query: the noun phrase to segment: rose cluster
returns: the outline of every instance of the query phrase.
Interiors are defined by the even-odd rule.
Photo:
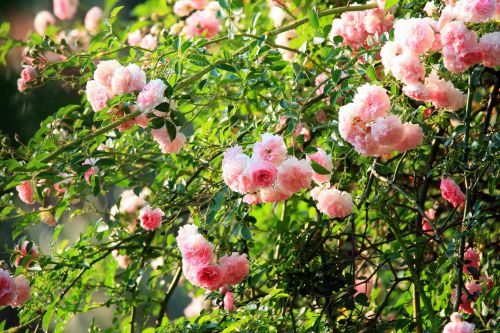
[[[368,37],[380,37],[384,32],[388,31],[392,28],[394,17],[391,13],[385,13],[382,6],[379,3],[379,8],[361,11],[345,12],[341,14],[340,18],[334,19],[332,23],[332,28],[330,34],[330,38],[332,41],[334,36],[340,36],[343,38],[342,45],[349,45],[354,51],[361,47],[368,47]]]
[[[441,180],[440,187],[441,193],[444,199],[451,203],[455,208],[460,208],[464,204],[466,197],[464,193],[463,193],[458,185],[453,179],[448,178],[444,178]]]
[[[12,307],[17,307],[21,305],[25,302],[30,298],[30,286],[28,282],[24,276],[20,275],[16,277],[12,277],[8,272],[1,268],[0,269],[0,307],[8,305]]]
[[[246,254],[233,253],[229,256],[225,255],[217,260],[217,257],[214,252],[214,246],[201,235],[195,225],[189,224],[180,228],[176,240],[182,254],[183,270],[186,277],[193,285],[212,291],[228,286],[237,284],[241,282],[249,272],[249,262]]]
[[[401,119],[395,115],[389,115],[390,103],[389,97],[384,89],[375,85],[366,84],[358,88],[357,92],[353,98],[353,102],[343,106],[339,110],[339,130],[341,137],[353,145],[356,151],[366,156],[378,156],[389,153],[395,150],[402,152],[408,150],[413,149],[420,145],[423,139],[423,131],[417,124],[407,123],[402,123]]]
[[[177,0],[173,8],[174,14],[175,14],[186,19],[177,23],[171,28],[171,34],[179,34],[184,35],[188,38],[192,38],[197,36],[211,39],[217,35],[221,29],[221,23],[217,17],[217,13],[221,10],[219,3],[217,1],[197,0]]]
[[[450,317],[450,323],[446,324],[442,332],[445,333],[473,333],[474,331],[475,326],[474,324],[462,321],[462,316],[458,313],[454,312]]]
[[[340,191],[334,187],[330,187],[329,184],[323,184],[311,190],[311,196],[317,203],[316,208],[321,212],[331,217],[339,218],[343,218],[349,215],[353,212],[354,205],[351,194],[344,191]]]

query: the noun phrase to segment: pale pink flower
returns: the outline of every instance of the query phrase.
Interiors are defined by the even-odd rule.
[[[479,271],[480,259],[479,253],[474,249],[470,248],[464,253],[464,255],[463,272],[467,274],[476,275],[470,272],[468,267],[472,268],[477,269],[475,270]]]
[[[108,89],[112,89],[112,79],[114,74],[116,70],[122,67],[122,66],[118,61],[114,60],[107,60],[99,62],[94,73],[94,79],[98,84],[107,88]]]
[[[232,292],[228,291],[226,291],[224,295],[223,303],[224,305],[224,310],[229,311],[233,311],[234,309],[234,298]]]
[[[399,80],[406,84],[410,84],[418,82],[424,78],[425,74],[425,70],[417,54],[409,52],[404,52],[393,59],[391,68],[393,76],[398,80]]]
[[[250,187],[249,191],[254,191],[261,188],[265,188],[270,186],[276,181],[278,171],[276,167],[270,162],[265,160],[255,159],[251,159],[245,171],[245,173],[250,181]]]
[[[175,15],[182,17],[185,17],[189,15],[194,9],[191,4],[191,0],[179,0],[177,1],[176,1],[173,7],[173,11]]]
[[[37,77],[37,73],[34,67],[28,65],[26,66],[25,66],[21,73],[21,78],[22,78],[24,82],[29,82],[35,80]]]
[[[9,273],[1,268],[0,269],[0,306],[4,306],[9,305],[11,301],[15,299],[16,287],[15,280],[11,277]]]
[[[375,141],[382,145],[391,145],[400,140],[404,132],[404,128],[400,118],[394,115],[390,115],[385,118],[378,118],[371,126],[371,133]]]
[[[200,10],[205,9],[206,6],[207,8],[208,2],[207,0],[189,0],[191,6],[195,9]]]
[[[428,101],[432,95],[432,92],[428,90],[427,86],[419,82],[415,82],[417,83],[414,83],[403,86],[403,93],[407,96],[415,100],[420,101]]]
[[[143,89],[138,95],[137,100],[139,106],[142,111],[148,111],[154,108],[163,102],[165,98],[164,93],[167,87],[164,82],[160,79],[156,79],[147,83]]]
[[[393,24],[393,20],[394,18],[392,14],[386,15],[383,9],[373,9],[371,10],[363,11],[364,15],[362,22],[365,30],[369,35],[380,36],[386,31],[390,30]]]
[[[139,126],[143,128],[146,128],[148,125],[150,120],[145,114],[141,114],[132,120]]]
[[[238,145],[227,152],[226,153],[223,160],[222,167],[223,178],[225,182],[233,191],[244,194],[244,193],[248,192],[250,181],[247,176],[244,172],[245,171],[250,160],[248,156],[242,153],[236,153],[240,149]]]
[[[131,214],[136,212],[137,211],[142,207],[145,205],[145,200],[135,194],[133,190],[125,190],[121,195],[119,210],[120,213],[127,213]]]
[[[339,112],[339,132],[342,138],[350,142],[353,138],[357,132],[356,127],[357,129],[357,124],[360,120],[360,116],[359,107],[353,103],[350,103],[340,107]]]
[[[92,175],[96,175],[98,172],[97,168],[92,166],[85,172],[84,176],[86,183],[90,185],[90,179]]]
[[[249,263],[248,259],[247,254],[239,254],[234,252],[229,256],[225,255],[221,257],[219,261],[223,272],[223,284],[234,285],[239,283],[248,275],[249,271]]]
[[[178,126],[174,140],[171,140],[167,130],[165,126],[161,128],[157,129],[153,129],[151,132],[154,139],[159,145],[160,149],[163,153],[176,153],[180,151],[186,142],[186,138],[183,133],[179,131],[180,129]]]
[[[431,225],[423,218],[422,219],[422,230],[423,230],[425,234],[433,234],[434,232],[434,231]],[[436,211],[432,208],[425,211],[425,215],[429,220],[433,221],[435,218]]]
[[[320,95],[323,94],[325,85],[325,81],[328,79],[328,75],[325,73],[320,73],[315,79],[315,85],[317,86],[321,85],[316,91],[316,95]]]
[[[455,88],[451,82],[439,79],[438,75],[432,73],[426,78],[425,83],[426,89],[429,93],[428,97],[430,102],[437,108],[444,108],[450,111],[454,111],[459,109],[465,105],[466,100],[466,96],[462,92]]]
[[[250,205],[254,205],[262,203],[262,200],[259,193],[247,193],[242,199],[243,202]]]
[[[385,117],[390,108],[390,102],[389,97],[384,89],[380,87],[375,85],[366,84],[359,87],[353,99],[353,103],[355,104],[359,111],[359,115],[361,120],[365,122],[369,122],[374,120],[380,117]]]
[[[442,333],[473,333],[474,331],[475,325],[467,322],[462,321],[461,315],[459,313],[455,312],[450,317],[450,322],[447,324],[445,326]]]
[[[358,277],[355,281],[354,290],[355,288],[356,292],[355,296],[361,293],[366,294],[364,295],[370,296],[373,289],[373,282],[370,278],[369,280],[363,279],[358,279]]]
[[[183,32],[188,38],[199,37],[204,37],[208,39],[212,39],[214,37],[220,32],[221,24],[213,11],[207,10],[199,11],[199,10],[190,15],[186,20],[186,25],[183,30]]]
[[[78,5],[79,0],[53,0],[53,11],[56,17],[57,16],[59,19],[64,20],[68,20],[73,18],[77,11]]]
[[[37,245],[28,241],[29,240],[25,240],[22,246],[17,245],[15,249],[16,253],[18,254],[15,260],[14,265],[14,266],[18,267],[20,263],[23,258],[29,255],[32,258],[37,258],[39,254]],[[31,258],[26,264],[25,268],[29,268],[32,262]],[[28,254],[28,246],[31,244],[30,254],[29,252]]]
[[[354,205],[351,194],[343,191],[340,191],[334,188],[327,189],[323,189],[317,196],[317,207],[319,211],[326,214],[331,217],[339,218],[343,218],[351,214],[352,214]]]
[[[192,318],[198,316],[201,312],[202,310],[206,308],[206,299],[204,295],[200,295],[202,296],[191,297],[191,301],[187,307],[183,310],[184,316],[188,318]]]
[[[363,20],[366,14],[360,11],[358,12],[346,12],[341,14],[340,18],[334,19],[332,23],[332,28],[330,34],[330,38],[332,41],[334,36],[339,36],[343,37],[342,45],[348,45],[355,50],[365,45],[368,34],[363,24]]]
[[[454,17],[465,22],[479,23],[487,21],[494,15],[496,8],[496,0],[458,0],[453,9]]]
[[[113,250],[112,252],[112,256],[115,260],[120,268],[125,269],[129,266],[131,261],[128,255],[123,255],[119,254],[118,250]]]
[[[96,6],[93,6],[86,14],[84,20],[84,25],[87,30],[90,34],[95,35],[100,31],[100,24],[103,17],[103,13],[102,9]]]
[[[493,67],[500,66],[500,31],[496,31],[483,35],[480,40],[478,48],[481,53],[484,66],[489,67]]]
[[[22,78],[18,78],[17,83],[17,88],[19,92],[23,92],[25,91],[27,87],[26,83]]]
[[[320,165],[331,173],[325,174],[321,174],[314,172],[312,179],[318,184],[329,182],[332,175],[331,170],[332,172],[333,166],[332,158],[331,154],[327,154],[322,148],[317,148],[317,152],[307,155],[305,159],[314,161]]]
[[[269,17],[273,22],[275,27],[280,27],[285,19],[289,19],[290,15],[284,10],[280,7],[275,5],[271,5],[269,11]],[[272,0],[271,3],[273,3]]]
[[[440,186],[441,193],[444,199],[451,203],[455,207],[460,207],[465,201],[466,197],[454,180],[449,178],[442,178]]]
[[[286,159],[287,155],[287,149],[284,141],[282,137],[278,135],[273,135],[269,133],[264,133],[261,138],[262,140],[254,144],[253,148],[252,159],[261,159],[270,162],[276,166],[278,166]]]
[[[290,47],[291,41],[298,38],[298,36],[295,29],[292,30],[289,30],[281,33],[276,36],[275,41],[276,44],[281,46]],[[281,54],[284,60],[288,61],[292,61],[295,57],[295,52],[280,48],[278,48],[278,50]]]
[[[437,11],[437,9],[438,9],[434,3],[434,1],[430,1],[426,3],[423,10],[424,10],[429,17],[433,16]]]
[[[211,291],[217,290],[219,288],[224,285],[224,273],[219,265],[211,264],[196,267],[196,277],[198,285],[203,288],[207,289]]]
[[[185,239],[183,239],[179,231],[178,241],[177,241],[183,257],[183,260],[188,264],[193,266],[197,266],[209,264],[215,260],[215,255],[213,251],[213,245],[204,238],[201,234],[197,233],[190,236]]]
[[[31,205],[35,202],[33,197],[34,193],[34,190],[30,181],[23,181],[20,185],[16,186],[16,189],[18,193],[20,199],[25,203],[29,205]]]
[[[15,277],[14,281],[15,283],[15,296],[9,304],[13,307],[18,307],[25,303],[30,297],[30,289],[31,289],[29,284],[25,277],[22,275],[18,275],[20,276]]]
[[[49,25],[54,25],[56,24],[56,20],[52,14],[49,11],[45,10],[41,10],[35,17],[34,22],[34,26],[37,33],[41,35],[44,35]]]
[[[130,32],[128,33],[127,38],[127,43],[132,46],[139,46],[142,40],[141,30],[136,30],[132,32]]]
[[[390,73],[392,69],[392,67],[394,60],[399,52],[399,49],[396,43],[392,41],[387,41],[381,49],[380,54],[382,63],[384,67],[384,69],[386,73]]]
[[[277,180],[279,185],[283,190],[287,192],[294,193],[306,188],[310,186],[313,174],[313,170],[308,161],[304,159],[299,161],[296,157],[289,157],[279,166],[278,171],[278,178]]]
[[[481,51],[478,46],[477,37],[476,33],[474,31],[467,29],[463,22],[455,21],[445,25],[440,34],[444,64],[447,69],[455,73],[460,73],[466,70],[471,66],[482,61]]]
[[[287,199],[293,194],[284,190],[277,184],[274,185],[274,186],[263,189],[260,190],[259,195],[260,200],[265,203],[276,203]]]
[[[179,245],[179,247],[183,246],[189,242],[191,238],[199,234],[197,225],[191,224],[187,224],[185,225],[180,227],[176,239]]]
[[[145,72],[141,70],[139,66],[135,64],[130,64],[126,67],[121,67],[115,70],[111,80],[111,89],[113,94],[118,95],[126,93],[133,93],[131,92],[142,90],[146,84],[146,76]]]
[[[422,129],[419,125],[410,123],[404,123],[403,126],[403,134],[399,142],[395,143],[394,148],[401,152],[414,149],[419,146],[423,142],[424,134]]]
[[[410,18],[408,19],[399,19],[394,25],[394,39],[396,43],[403,51],[415,53],[419,55],[428,51],[432,46],[434,42],[434,32],[428,21],[429,20],[418,18]]]
[[[148,34],[144,36],[141,41],[140,46],[142,48],[150,50],[155,50],[157,47],[157,38],[154,36],[150,34]]]
[[[107,103],[111,96],[108,91],[108,88],[100,84],[93,80],[87,82],[86,87],[87,99],[91,105],[91,106],[95,113],[101,110],[106,107]]]
[[[152,209],[148,206],[146,206],[141,209],[139,216],[141,228],[142,226],[144,229],[149,231],[157,229],[161,224],[162,222],[162,218],[164,215],[164,213],[160,208]]]
[[[459,310],[468,314],[473,314],[474,312],[471,305],[478,297],[482,293],[482,289],[481,285],[475,282],[465,282],[465,287],[471,296],[470,300],[468,296],[462,289],[461,294],[461,303],[459,306]],[[454,304],[457,298],[457,290],[455,287],[452,294],[452,304]]]

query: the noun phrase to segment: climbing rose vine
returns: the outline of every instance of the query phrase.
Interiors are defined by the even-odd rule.
[[[500,139],[498,124],[500,77],[500,0],[375,0],[360,4],[348,1],[260,0],[147,0],[129,9],[112,0],[104,1],[52,0],[53,6],[36,13],[30,33],[23,39],[12,38],[8,21],[0,24],[0,61],[5,64],[8,53],[22,49],[23,59],[16,73],[19,101],[50,82],[80,97],[77,104],[59,105],[26,143],[1,133],[0,188],[1,221],[12,224],[12,246],[2,244],[0,268],[0,311],[14,311],[18,324],[0,323],[5,332],[65,332],[76,317],[83,323],[78,332],[453,332],[494,331],[498,329],[498,184]],[[90,320],[98,311],[108,317],[105,321]]]

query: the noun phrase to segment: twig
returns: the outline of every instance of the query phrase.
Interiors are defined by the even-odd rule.
[[[156,322],[156,326],[159,327],[166,312],[168,303],[175,289],[182,274],[182,266],[179,266],[179,267],[175,273],[172,281],[161,304],[161,306],[158,317]]]

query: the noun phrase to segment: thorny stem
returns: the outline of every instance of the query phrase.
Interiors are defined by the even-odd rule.
[[[159,327],[161,324],[163,318],[166,313],[168,303],[179,281],[182,274],[182,266],[179,266],[179,267],[175,273],[173,279],[170,284],[167,290],[164,298],[161,304],[161,306],[158,317],[156,322],[156,326]]]

